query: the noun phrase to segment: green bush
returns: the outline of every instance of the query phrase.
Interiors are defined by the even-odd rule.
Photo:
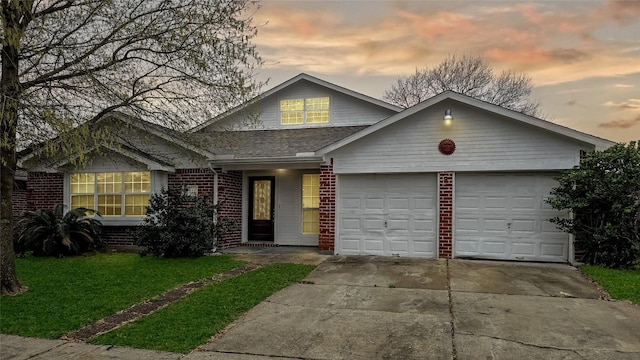
[[[38,210],[25,212],[22,218],[17,222],[16,227],[22,230],[17,240],[17,252],[31,251],[36,256],[56,256],[73,255],[105,247],[100,238],[102,227],[101,221],[87,214],[98,216],[101,215],[92,209],[78,208],[64,213],[64,205],[58,204],[51,210]]]
[[[565,172],[558,178],[559,186],[553,189],[548,203],[555,209],[573,211],[573,219],[551,219],[560,229],[575,235],[577,249],[584,252],[583,261],[588,264],[614,268],[632,268],[640,257],[640,144],[635,141],[628,144],[617,144],[606,150],[589,152],[581,161],[579,165]]]
[[[147,214],[141,226],[135,231],[134,236],[136,244],[142,247],[141,257],[150,252],[153,256],[170,258],[181,257],[198,257],[213,251],[217,248],[217,240],[234,225],[232,221],[218,218],[219,204],[215,205],[209,204],[206,198],[190,196],[185,188],[177,189],[167,189],[163,188],[161,192],[151,195],[147,209]]]

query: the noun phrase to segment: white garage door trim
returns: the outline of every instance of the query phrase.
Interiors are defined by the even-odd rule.
[[[338,191],[336,208],[337,232],[336,253],[343,255],[371,255],[421,257],[434,258],[437,253],[437,225],[436,221],[437,207],[437,178],[435,174],[360,174],[358,175],[338,175],[337,182]]]
[[[460,259],[464,257],[509,260],[543,261],[548,262],[564,262],[568,261],[569,245],[569,235],[557,229],[548,219],[553,217],[567,214],[552,209],[544,200],[548,198],[550,190],[557,184],[552,174],[528,173],[511,173],[465,174],[457,173],[455,181],[455,211],[454,256]]]

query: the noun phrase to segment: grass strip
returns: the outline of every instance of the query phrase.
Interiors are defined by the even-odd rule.
[[[629,300],[637,304],[640,304],[640,269],[632,270],[622,270],[610,269],[596,266],[582,265],[581,270],[605,289],[610,294],[612,298],[622,300]]]
[[[301,280],[313,270],[315,266],[291,264],[273,264],[221,282],[211,284],[199,289],[181,300],[155,313],[89,341],[96,344],[114,345],[183,353],[187,353],[202,344],[240,316],[277,291]]]
[[[81,327],[184,283],[212,276],[217,273],[225,272],[245,263],[226,256],[203,257],[195,259],[170,259],[147,257],[141,257],[137,254],[109,253],[83,257],[51,258],[30,256],[16,259],[17,274],[22,284],[28,286],[28,291],[18,296],[12,297],[4,296],[0,298],[0,333],[32,337],[57,338],[70,331]]]

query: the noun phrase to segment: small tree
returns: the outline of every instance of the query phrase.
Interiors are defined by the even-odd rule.
[[[64,205],[58,204],[51,210],[45,210],[27,211],[16,226],[24,229],[17,240],[18,246],[17,251],[30,251],[37,256],[56,256],[73,255],[102,248],[104,244],[99,237],[103,226],[98,219],[86,215],[100,216],[96,211],[84,208],[77,208],[64,213]]]
[[[213,251],[217,248],[217,240],[233,226],[233,220],[217,218],[220,204],[209,204],[206,198],[190,195],[184,187],[180,189],[163,189],[158,193],[151,195],[147,209],[147,214],[142,224],[134,234],[137,245],[142,246],[141,257],[149,253],[157,257],[198,257]]]
[[[640,148],[638,142],[631,142],[627,144],[617,144],[606,150],[589,152],[581,161],[579,166],[565,172],[558,178],[559,186],[553,189],[548,203],[555,209],[573,211],[573,219],[550,219],[562,230],[575,235],[577,248],[584,252],[583,262],[593,265],[599,265],[614,268],[625,268],[632,267],[640,257]]]
[[[529,115],[536,116],[538,112],[539,103],[531,99],[533,84],[531,78],[524,74],[505,71],[498,74],[494,73],[492,67],[480,56],[462,56],[450,55],[439,64],[432,68],[426,67],[416,70],[414,74],[399,78],[393,86],[383,94],[383,99],[404,108],[408,108],[443,92],[449,90]]]

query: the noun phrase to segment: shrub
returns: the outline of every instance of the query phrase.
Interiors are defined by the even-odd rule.
[[[21,219],[17,222],[16,227],[23,229],[17,240],[18,252],[30,251],[36,256],[56,256],[73,255],[105,247],[100,238],[102,227],[101,221],[87,214],[98,216],[101,215],[93,209],[79,208],[64,213],[64,205],[58,204],[51,210],[44,210],[26,211]]]
[[[611,268],[632,268],[640,256],[640,143],[632,142],[628,144],[617,144],[606,150],[589,152],[581,161],[579,165],[565,172],[558,178],[559,186],[553,189],[548,203],[556,210],[570,209],[574,215],[572,219],[551,219],[560,229],[575,235],[576,247],[584,253],[583,261],[591,265],[598,265]]]
[[[141,257],[149,253],[157,257],[198,257],[217,249],[217,239],[233,226],[232,220],[218,219],[219,204],[215,205],[209,204],[206,198],[189,195],[186,188],[176,189],[167,189],[163,188],[161,192],[151,195],[147,209],[147,214],[141,226],[135,231],[134,236],[136,244],[142,247]]]

